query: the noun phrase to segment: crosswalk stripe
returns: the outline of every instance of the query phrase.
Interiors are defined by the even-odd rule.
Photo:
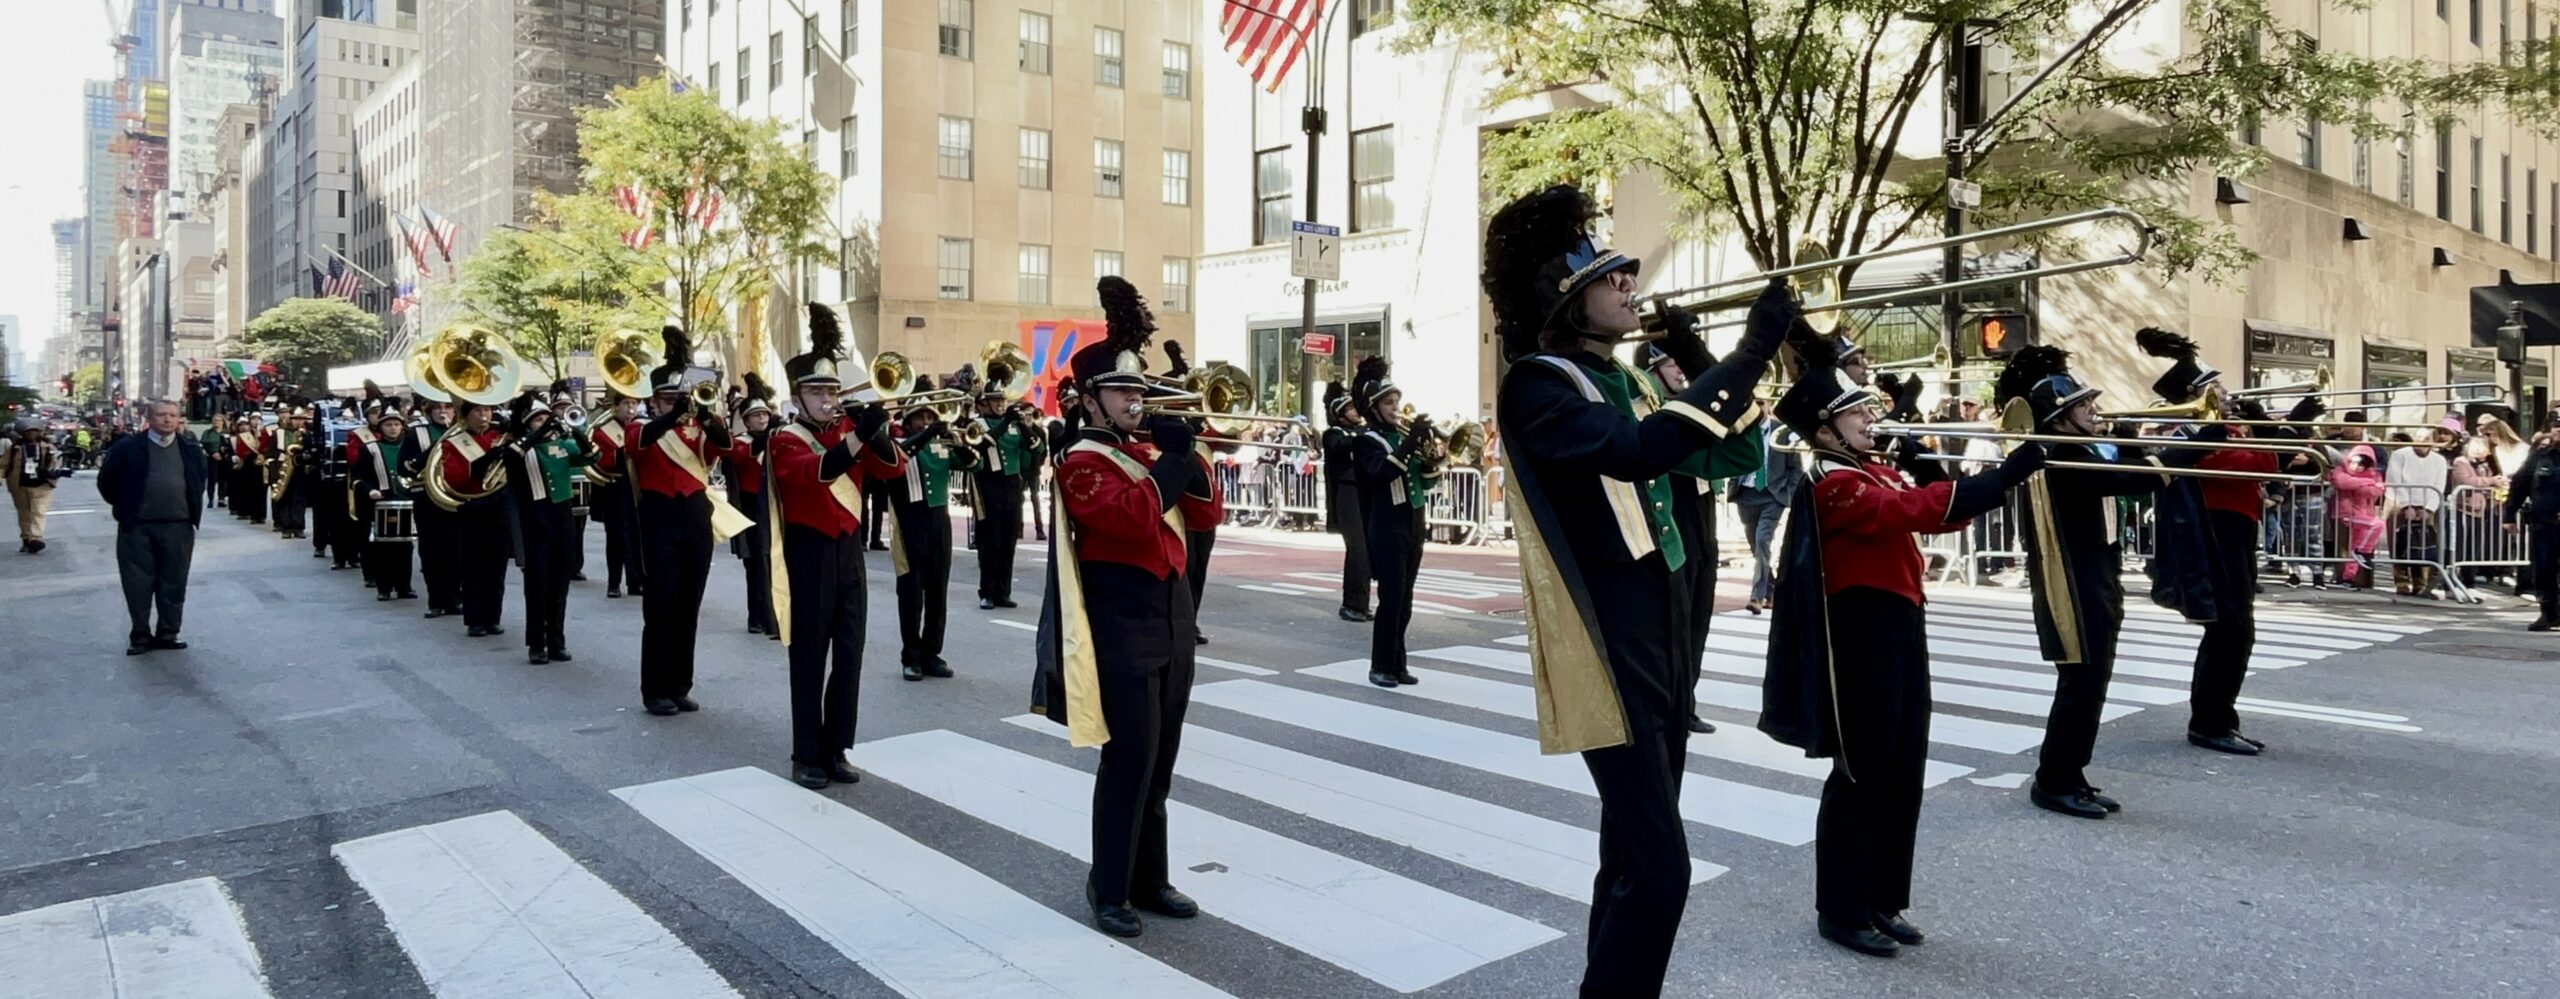
[[[1500,644],[1524,647],[1530,643],[1527,635],[1511,635],[1502,637],[1496,640]]]
[[[2339,710],[2306,705],[2298,706],[2243,697],[2236,706],[2239,711],[2260,714],[2328,722],[2343,725],[2403,733],[2416,733],[2424,730],[2417,726],[2359,716],[2367,713],[2346,713]]]
[[[2372,637],[2378,644],[2433,630],[2432,626],[2406,625],[2373,619],[2368,616],[2330,616],[2330,612],[2307,613],[2274,609],[2263,603],[2255,607],[2255,616],[2263,630],[2285,633],[2297,628],[2319,635]],[[1984,608],[1993,611],[2012,611],[2029,607],[2032,598],[2025,594],[1982,589],[1954,590],[1931,590],[1931,601]],[[2186,624],[2180,615],[2142,603],[2129,602],[2124,606],[2128,616],[2155,623]]]
[[[843,804],[751,767],[617,789],[615,795],[899,993],[920,999],[972,999],[986,995],[1085,996],[1223,996],[1221,992],[1049,908]]]
[[[1259,681],[1229,681],[1195,687],[1193,701],[1587,796],[1597,794],[1580,759],[1567,755],[1542,755],[1532,740],[1367,703]],[[1683,779],[1681,813],[1690,821],[1795,847],[1812,841],[1815,799],[1692,774]]]
[[[1731,724],[1719,726],[1714,734],[1692,734],[1686,743],[1690,753],[1700,756],[1818,780],[1827,779],[1832,768],[1826,760],[1809,758],[1799,749],[1782,745],[1752,727]],[[1414,669],[1422,684],[1394,688],[1393,694],[1415,696],[1526,720],[1536,720],[1534,692],[1530,687],[1437,670]],[[1354,660],[1300,671],[1307,675],[1366,686],[1367,660]],[[1929,760],[1923,786],[1933,786],[1971,772],[1971,768]],[[1692,774],[1689,779],[1711,779]]]
[[[1277,675],[1277,671],[1258,666],[1218,658],[1195,655],[1195,664],[1233,671],[1255,676],[1268,676]]]
[[[2013,687],[2036,691],[2048,697],[2057,689],[2057,677],[2050,670],[2039,672],[1976,665],[1968,663],[1933,659],[1929,667],[1933,676]],[[2185,703],[2188,699],[2186,691],[2120,681],[2110,682],[2108,693],[2110,699],[2155,706]],[[1711,651],[1703,659],[1706,671],[1757,679],[1765,675],[1765,662],[1740,655]]]
[[[265,999],[271,995],[262,977],[260,959],[237,908],[217,878],[205,877],[0,916],[0,986],[15,995],[53,999]]]
[[[2046,663],[2037,649],[1980,644],[1931,638],[1930,648],[1933,655],[1944,655],[1995,662],[2025,665]],[[2113,663],[2113,673],[2118,676],[2131,676],[2149,679],[2186,682],[2192,680],[2193,664],[2171,664],[2142,659],[2119,659]]]
[[[1380,869],[1180,802],[1168,804],[1168,855],[1184,890],[1199,900],[1207,913],[1397,990],[1416,991],[1563,935],[1554,929]],[[858,744],[851,752],[855,765],[957,810],[1081,860],[1089,860],[1092,830],[1090,774],[947,731],[935,730]]]
[[[1950,627],[1967,630],[1986,629],[2033,634],[2035,627],[2032,617],[1973,613],[1952,613],[1933,607],[1927,618],[1933,628]],[[2262,636],[2252,647],[2261,652],[2282,658],[2310,661],[2366,647],[2371,643],[2348,641],[2313,645],[2289,636],[2283,642],[2271,641]],[[2190,648],[2203,637],[2203,628],[2193,625],[2176,627],[2149,624],[2128,620],[2124,628],[2125,638],[2135,643],[2155,645],[2166,641],[2172,649]]]
[[[1200,726],[1190,726],[1184,734],[1176,775],[1214,786],[1260,802],[1587,904],[1597,875],[1598,841],[1594,831]],[[1006,720],[1025,728],[1066,738],[1066,730],[1042,718],[1019,714]],[[1701,883],[1727,872],[1721,865],[1693,859],[1690,883]]]
[[[381,910],[388,926],[437,999],[508,999],[529,995],[733,997],[738,994],[673,934],[511,812],[497,811],[336,844],[332,852]]]
[[[1987,645],[2019,650],[2008,654],[2040,659],[2039,641],[2034,634],[1986,628],[1943,629],[1929,640],[1932,651],[1956,644],[1947,640],[1946,635],[1959,635],[1976,645]],[[2172,671],[2175,676],[2191,675],[2193,650],[2162,646],[2132,644],[2119,641],[2117,663],[2121,672],[2126,662],[2142,663]],[[2298,665],[2304,661],[2263,655],[2253,655],[2250,667],[2260,669],[2280,669]],[[1750,635],[1764,641],[1769,629],[1765,622],[1735,622],[1735,627],[1725,630]]]
[[[1411,651],[1409,655],[1479,666],[1528,676],[1532,670],[1529,653],[1474,646],[1451,646]],[[1526,636],[1516,636],[1525,644]]]
[[[2007,754],[2017,753],[2042,744],[2042,728],[1976,718],[1939,711],[1931,713],[1930,742]],[[1762,705],[1761,687],[1702,678],[1696,687],[1699,701],[1739,710],[1758,711]]]

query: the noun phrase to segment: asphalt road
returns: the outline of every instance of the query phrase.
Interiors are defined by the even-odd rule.
[[[811,793],[783,785],[789,729],[781,647],[744,631],[741,572],[722,555],[704,612],[697,714],[652,719],[637,701],[638,601],[603,599],[600,530],[569,608],[570,664],[526,665],[512,576],[504,637],[481,639],[372,594],[293,543],[212,512],[198,544],[182,651],[127,658],[110,523],[86,476],[63,484],[47,554],[0,561],[0,670],[10,681],[0,772],[0,997],[90,995],[82,968],[113,968],[125,996],[949,995],[1528,996],[1569,995],[1579,974],[1596,804],[1576,761],[1536,758],[1510,564],[1500,552],[1434,552],[1411,642],[1424,684],[1391,692],[1359,684],[1368,631],[1334,619],[1324,538],[1229,532],[1215,562],[1203,654],[1174,818],[1177,882],[1202,900],[1207,919],[1154,921],[1126,948],[1083,928],[1081,809],[1092,760],[1043,723],[1023,724],[1038,548],[1026,541],[1015,611],[979,612],[969,552],[952,571],[951,681],[900,682],[886,556],[876,557],[856,786]],[[1820,771],[1750,738],[1754,618],[1724,618],[1702,713],[1725,727],[1691,756],[1690,842],[1699,864],[1667,994],[1690,996],[2552,996],[2550,940],[2560,921],[2550,826],[2560,817],[2560,641],[2525,633],[2514,601],[2474,609],[2338,593],[2276,593],[2246,723],[2273,751],[2245,761],[2185,746],[2182,669],[2193,631],[2158,621],[2150,675],[2125,675],[2091,778],[2127,803],[2121,818],[2089,823],[2032,810],[2015,780],[2031,768],[2045,668],[2018,639],[2015,593],[1948,589],[1932,605],[1942,705],[1912,913],[1932,941],[1889,963],[1842,952],[1812,934],[1810,810]]]

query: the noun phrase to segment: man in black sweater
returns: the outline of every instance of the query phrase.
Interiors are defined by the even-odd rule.
[[[187,643],[178,640],[195,533],[200,523],[208,467],[200,444],[184,433],[178,406],[168,401],[149,405],[149,432],[124,437],[106,451],[99,464],[98,487],[111,506],[118,526],[117,549],[120,576],[130,618],[127,655],[138,655],[154,649],[185,649]]]

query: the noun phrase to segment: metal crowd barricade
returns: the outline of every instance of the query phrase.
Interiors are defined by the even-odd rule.
[[[1482,540],[1486,501],[1486,492],[1483,470],[1471,467],[1453,467],[1446,470],[1431,494],[1426,509],[1426,528],[1449,528],[1453,543],[1476,544]]]
[[[1325,528],[1326,504],[1324,471],[1320,460],[1310,459],[1302,465],[1294,460],[1267,466],[1265,486],[1276,519],[1284,525],[1299,529],[1320,530]]]
[[[2485,486],[2461,486],[2450,491],[2443,505],[2442,524],[2446,558],[2445,563],[2456,585],[2469,586],[2463,577],[2481,569],[2521,569],[2530,565],[2531,527],[2504,520],[2503,501],[2496,488]]]

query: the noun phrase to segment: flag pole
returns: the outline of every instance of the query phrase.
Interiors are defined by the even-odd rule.
[[[1327,130],[1327,113],[1324,107],[1325,48],[1330,36],[1330,27],[1343,5],[1338,3],[1322,12],[1313,32],[1305,36],[1305,45],[1308,50],[1306,96],[1301,113],[1302,131],[1306,140],[1306,206],[1303,219],[1311,224],[1319,220],[1320,167],[1322,138]],[[1317,282],[1314,278],[1302,278],[1300,348],[1298,352],[1298,413],[1313,419],[1314,392],[1310,391],[1315,359],[1303,349],[1304,338],[1316,332]],[[1285,16],[1246,0],[1225,0],[1228,6],[1267,17],[1286,28],[1296,27]],[[1347,342],[1336,349],[1347,349]]]
[[[391,287],[391,285],[363,268],[357,265],[330,246],[324,244],[320,247],[337,260],[359,275],[381,287]]]

